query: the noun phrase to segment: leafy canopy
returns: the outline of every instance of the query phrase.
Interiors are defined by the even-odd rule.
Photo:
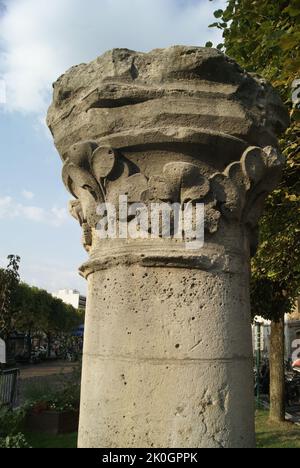
[[[217,21],[209,26],[220,28],[223,32],[224,43],[217,46],[250,72],[256,73],[262,76],[273,84],[290,110],[291,125],[279,142],[287,161],[281,185],[268,197],[265,213],[261,221],[261,243],[257,254],[253,261],[252,304],[254,315],[258,314],[276,321],[286,312],[290,311],[292,303],[300,291],[300,119],[299,98],[300,94],[300,0],[228,0],[226,10],[216,10],[215,15]]]
[[[0,269],[0,337],[5,339],[8,334],[12,331],[14,318],[12,314],[11,308],[11,304],[12,300],[20,280],[19,273],[19,269],[20,257],[13,255],[9,255],[8,258],[9,263],[6,269]]]
[[[9,262],[6,269],[0,269],[0,337],[6,340],[11,333],[15,331],[33,334],[41,332],[49,335],[51,334],[68,333],[84,322],[83,313],[55,298],[46,291],[30,286],[24,283],[20,283],[19,269],[20,257],[12,255],[8,257]]]
[[[32,334],[42,332],[49,335],[52,334],[69,333],[84,322],[82,314],[71,306],[64,303],[59,299],[54,298],[46,291],[28,285],[24,283],[20,283],[15,292],[11,306],[12,311],[15,318],[15,330]]]

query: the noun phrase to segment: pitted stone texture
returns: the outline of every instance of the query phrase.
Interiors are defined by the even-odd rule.
[[[144,267],[133,265],[129,267],[121,266],[112,268],[107,271],[99,272],[89,279],[89,287],[92,292],[93,304],[89,303],[90,310],[89,319],[94,324],[89,330],[84,351],[88,354],[96,354],[105,358],[144,359],[202,359],[230,359],[234,356],[238,359],[249,359],[249,334],[250,312],[245,305],[248,300],[248,270],[233,274],[215,273],[187,269]],[[215,324],[223,324],[236,322],[236,325],[231,328],[224,327],[221,337],[219,328]],[[110,330],[114,329],[114,339],[112,342]],[[99,316],[98,308],[103,311]],[[214,311],[214,317],[212,321],[212,311]]]
[[[258,236],[258,223],[267,195],[279,182],[284,160],[278,149],[276,135],[288,126],[288,115],[276,92],[263,80],[247,73],[222,53],[213,49],[177,46],[145,53],[119,49],[108,52],[91,63],[73,67],[54,84],[54,100],[48,114],[48,123],[63,162],[63,181],[74,199],[69,210],[82,226],[84,246],[89,253],[89,260],[81,268],[81,274],[88,278],[89,288],[86,317],[79,443],[81,447],[254,447],[253,364],[250,319],[249,288],[250,255],[255,252]],[[205,203],[205,246],[198,250],[187,250],[188,239],[178,240],[173,233],[170,239],[100,239],[96,230],[99,217],[97,207],[100,202],[118,204],[118,196],[127,194],[129,203],[142,202],[148,206],[151,202],[178,203],[182,210],[187,202],[194,207],[197,202]],[[117,223],[137,220],[120,214]]]
[[[84,447],[182,447],[239,448],[252,447],[254,443],[253,401],[252,368],[253,362],[251,350],[250,315],[248,305],[248,273],[231,275],[222,273],[214,274],[189,269],[130,267],[119,266],[107,271],[98,272],[89,277],[89,313],[86,320],[85,355],[82,396],[83,405],[80,422],[80,445]]]
[[[83,378],[86,383],[82,391],[82,400],[79,447],[86,448],[146,448],[255,448],[253,389],[248,384],[253,378],[253,364],[249,362],[192,362],[160,362],[136,360],[132,362],[113,360],[107,361],[95,356],[89,356],[89,365],[84,367]],[[96,374],[99,380],[94,379]],[[239,385],[234,384],[239,381]]]

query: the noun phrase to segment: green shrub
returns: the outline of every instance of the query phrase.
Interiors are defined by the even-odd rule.
[[[17,434],[21,431],[23,427],[26,414],[26,410],[24,409],[12,410],[4,406],[0,407],[0,437],[4,438],[8,436],[13,436]]]
[[[4,438],[0,438],[0,449],[18,449],[31,448],[27,442],[24,435],[20,433],[17,434],[13,436],[8,436]]]
[[[21,432],[23,428],[26,414],[25,408],[20,409],[16,410],[12,410],[4,406],[0,406],[0,449],[5,448],[30,448],[24,436]]]
[[[24,384],[23,389],[23,397],[25,402],[26,400],[26,403],[30,403],[43,400],[47,398],[47,394],[48,396],[52,391],[50,386],[49,388],[49,382],[45,380],[36,380],[38,381],[33,381],[29,383]]]
[[[51,388],[48,382],[36,382],[29,385],[24,389],[24,395],[26,403],[26,406],[38,412],[46,410],[51,410],[60,411],[60,412],[73,410],[75,411],[79,409],[80,397],[80,367],[75,367],[72,374],[60,376],[60,378],[56,385]]]

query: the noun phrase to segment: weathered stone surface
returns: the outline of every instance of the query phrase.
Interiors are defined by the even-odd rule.
[[[54,86],[54,102],[49,112],[48,123],[55,136],[56,145],[64,160],[67,156],[69,147],[78,141],[94,139],[102,146],[106,144],[115,148],[123,148],[145,143],[155,143],[186,142],[206,145],[211,142],[211,148],[206,148],[207,155],[214,159],[217,148],[223,146],[223,152],[231,151],[231,157],[234,161],[240,156],[241,150],[249,145],[266,146],[276,144],[275,131],[285,128],[287,116],[278,97],[265,81],[245,73],[238,65],[219,51],[193,47],[173,47],[169,49],[155,50],[148,54],[119,49],[110,51],[87,65],[83,64],[73,68],[59,79]],[[219,169],[231,159],[218,156],[215,165]]]
[[[288,125],[288,116],[276,92],[262,79],[248,74],[234,62],[217,50],[178,46],[145,54],[122,49],[110,51],[89,64],[73,67],[54,84],[54,99],[48,115],[48,123],[63,162],[63,181],[76,200],[71,201],[70,211],[83,228],[83,243],[90,256],[89,261],[81,267],[81,273],[88,279],[89,293],[86,323],[79,445],[83,447],[248,447],[254,446],[254,424],[249,293],[249,258],[257,246],[257,225],[267,195],[279,181],[284,161],[277,147],[277,134]],[[99,239],[96,228],[99,218],[97,207],[100,202],[118,204],[119,195],[127,195],[129,204],[158,202],[186,204],[205,203],[205,240],[203,249],[192,251],[174,235],[169,239]],[[119,218],[118,223],[135,220]]]

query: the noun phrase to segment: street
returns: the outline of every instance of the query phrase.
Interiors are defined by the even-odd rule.
[[[68,374],[72,372],[76,364],[64,361],[54,361],[52,362],[47,362],[35,365],[21,366],[20,369],[20,379],[23,380],[30,379],[38,377],[46,377],[54,375]]]

